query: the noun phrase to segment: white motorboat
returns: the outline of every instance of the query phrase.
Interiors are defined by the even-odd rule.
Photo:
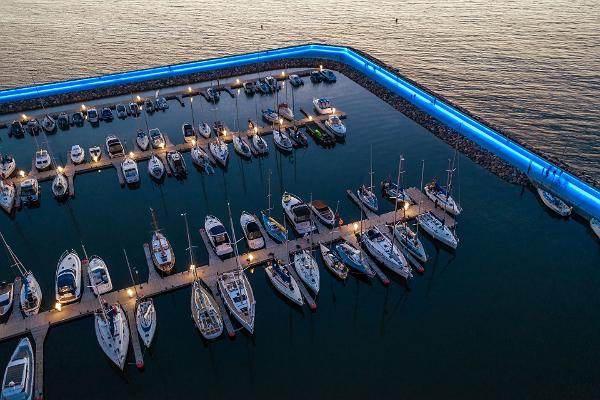
[[[88,265],[87,271],[90,283],[92,287],[94,294],[99,295],[112,291],[113,287],[112,281],[106,264],[102,258],[95,255],[90,258]]]
[[[305,304],[297,282],[290,273],[287,266],[279,259],[268,260],[268,265],[265,270],[266,274],[273,285],[280,293],[293,302],[301,306]]]
[[[16,192],[15,186],[12,181],[4,180],[0,180],[0,206],[3,210],[9,214],[11,213],[15,202]]]
[[[361,234],[361,240],[368,252],[373,258],[392,271],[406,279],[412,278],[412,271],[406,259],[398,249],[391,241],[391,240],[381,233],[377,227],[374,227]]]
[[[316,228],[311,218],[311,213],[307,204],[302,201],[299,197],[287,192],[284,192],[281,203],[286,216],[298,234],[304,235],[316,229]]]
[[[537,192],[540,197],[542,201],[547,207],[561,216],[566,217],[570,215],[572,211],[572,207],[568,206],[563,200],[553,194],[542,189],[538,187]]]
[[[209,149],[211,153],[217,162],[222,166],[226,166],[228,158],[229,153],[227,144],[218,137],[209,143]]]
[[[141,129],[137,131],[136,138],[136,143],[139,148],[143,151],[149,150],[148,149],[150,145],[150,139],[148,135],[145,131]]]
[[[278,106],[278,112],[280,116],[289,121],[293,121],[294,119],[294,115],[293,111],[289,106],[287,103],[280,103]]]
[[[436,217],[433,213],[428,211],[416,217],[417,222],[421,228],[435,239],[448,246],[456,250],[459,241],[457,237],[443,221]]]
[[[73,125],[78,126],[83,126],[85,119],[83,114],[81,111],[77,111],[72,114],[71,119]]]
[[[92,124],[97,124],[99,121],[100,116],[96,108],[90,108],[87,112],[87,117],[88,121]]]
[[[253,334],[255,318],[255,300],[252,288],[244,272],[240,268],[235,270],[219,274],[217,279],[220,292],[225,304],[239,323],[251,333]]]
[[[68,180],[63,173],[58,173],[55,177],[52,182],[52,190],[53,194],[56,199],[61,199],[67,196],[69,192]]]
[[[337,80],[335,75],[332,70],[326,69],[322,69],[320,72],[322,76],[323,81],[330,83],[334,83]]]
[[[34,395],[35,367],[34,355],[31,344],[27,337],[21,339],[13,353],[5,370],[3,380],[0,398],[3,400],[32,400]]]
[[[455,216],[461,213],[462,209],[456,202],[447,189],[441,187],[435,180],[428,184],[424,186],[424,191],[428,198],[435,203],[435,205],[446,210],[446,211]]]
[[[375,212],[378,210],[378,201],[377,197],[372,188],[362,185],[357,191],[358,198],[366,207]]]
[[[40,149],[36,151],[35,156],[35,166],[38,171],[44,171],[50,168],[51,166],[51,159],[50,155],[48,151],[44,149]]]
[[[197,143],[191,150],[191,156],[193,164],[199,167],[204,169],[204,171],[208,174],[214,173],[214,168],[212,167],[212,163],[210,158],[204,149]]]
[[[160,231],[154,210],[150,209],[152,220],[153,233],[151,239],[151,257],[154,265],[160,272],[168,274],[172,271],[175,265],[175,255],[171,246],[165,235],[163,235]]]
[[[70,121],[68,116],[65,112],[61,112],[58,116],[57,120],[57,124],[60,128],[60,129],[64,130],[68,129],[70,125]]]
[[[331,114],[333,113],[333,109],[331,105],[329,100],[324,98],[320,98],[318,99],[314,99],[313,102],[314,107],[317,112],[322,115]]]
[[[162,161],[159,157],[154,154],[152,154],[148,162],[148,171],[151,177],[152,177],[158,180],[162,179],[165,173],[165,167]]]
[[[312,211],[323,224],[329,227],[333,227],[336,218],[334,213],[330,207],[322,200],[314,200],[308,204]]]
[[[98,342],[101,348],[108,358],[118,367],[122,370],[124,366],[126,359],[129,344],[130,336],[129,328],[125,313],[119,303],[111,304],[104,303],[101,309],[95,313],[95,330]]]
[[[114,119],[114,115],[110,107],[103,107],[101,110],[100,114],[100,118],[105,121],[111,121]]]
[[[268,145],[266,141],[259,135],[257,133],[253,135],[252,134],[251,142],[253,147],[259,155],[260,154],[264,154],[268,153]]]
[[[233,248],[229,235],[221,221],[217,217],[210,215],[206,215],[204,224],[205,230],[213,249],[218,256],[223,256],[233,253]]]
[[[137,164],[132,158],[126,157],[121,164],[123,175],[126,183],[130,185],[135,184],[140,182],[140,178]]]
[[[161,149],[165,147],[166,143],[163,133],[157,128],[154,128],[149,130],[149,136],[151,144],[154,149]]]
[[[21,122],[17,120],[14,120],[11,125],[9,129],[9,137],[13,136],[16,137],[23,137],[25,132],[25,131]]]
[[[10,282],[0,282],[0,317],[6,315],[11,309],[13,305],[14,293],[14,283]]]
[[[77,144],[78,145],[73,145],[70,152],[70,158],[73,164],[80,164],[84,162],[85,160],[85,154],[84,150],[81,146]]]
[[[117,118],[122,119],[127,118],[128,114],[126,106],[123,104],[117,104],[116,106],[116,110]]]
[[[205,122],[203,122],[199,124],[198,129],[198,133],[203,137],[207,139],[211,137],[211,129],[210,125]]]
[[[270,89],[273,93],[279,90],[279,85],[277,81],[274,77],[270,76],[268,76],[264,78],[264,82],[268,85]]]
[[[168,152],[166,156],[167,162],[172,173],[176,178],[184,178],[187,174],[187,167],[184,159],[180,152],[175,150],[173,150]]]
[[[290,83],[293,87],[298,87],[305,84],[304,83],[304,82],[300,76],[296,74],[292,74],[288,76]]]
[[[110,135],[106,137],[105,143],[107,152],[110,158],[113,158],[123,156],[125,153],[124,148],[120,140],[114,135]]]
[[[40,124],[43,130],[48,133],[53,133],[56,129],[57,125],[55,121],[50,115],[46,114],[43,119],[42,119]]]
[[[40,196],[39,181],[35,178],[28,178],[21,182],[20,202],[24,205],[28,205],[33,204],[39,202]]]
[[[344,241],[338,244],[334,247],[340,259],[350,268],[355,271],[363,274],[369,277],[373,277],[375,275],[375,271],[371,268],[365,254],[360,250],[356,248],[349,243]]]
[[[146,348],[150,348],[153,339],[155,334],[157,323],[156,310],[151,297],[146,299],[142,300],[137,304],[135,320],[136,319],[137,330]]]
[[[210,102],[215,103],[219,101],[220,97],[219,91],[214,88],[211,87],[207,89],[206,94],[206,99]]]
[[[165,97],[161,97],[156,99],[156,105],[158,110],[160,110],[164,111],[170,108],[168,102]]]
[[[90,147],[88,151],[90,156],[90,158],[93,162],[97,162],[102,156],[102,151],[100,147],[98,146],[93,146],[95,147]]]
[[[129,112],[130,115],[135,116],[139,115],[141,111],[139,105],[135,102],[130,102],[128,106]]]
[[[5,179],[10,177],[16,168],[16,162],[13,156],[6,154],[0,156],[0,179]]]
[[[270,108],[266,108],[268,109],[262,110],[262,115],[265,120],[272,123],[278,123],[279,121],[279,117],[278,113],[274,110]]]
[[[74,250],[68,250],[63,253],[58,261],[55,286],[56,300],[61,304],[68,304],[76,301],[81,298],[82,292],[81,260],[78,255]]]
[[[233,135],[233,143],[235,151],[242,156],[247,158],[251,158],[252,157],[252,153],[250,147],[246,141],[238,135]]]
[[[196,140],[196,134],[194,128],[191,124],[187,123],[183,123],[182,126],[182,132],[184,140],[187,143],[191,143]]]
[[[319,247],[323,261],[329,270],[337,277],[343,280],[347,279],[348,272],[348,268],[339,257],[337,253],[331,250],[326,246],[324,244],[320,243]]]
[[[324,124],[328,129],[329,131],[339,138],[345,138],[346,134],[346,128],[339,117],[335,115],[330,115]]]
[[[144,101],[144,108],[148,114],[152,114],[155,110],[155,106],[153,101],[149,98],[146,98]]]
[[[412,230],[410,226],[405,222],[398,222],[395,227],[395,237],[401,245],[407,252],[418,260],[424,263],[427,261],[428,257],[426,253],[425,249],[416,232]]]
[[[281,150],[285,152],[291,152],[293,149],[293,144],[291,140],[287,134],[283,132],[278,129],[274,129],[273,132],[273,137],[275,146]]]
[[[209,340],[217,338],[222,334],[223,328],[223,321],[216,302],[210,293],[202,285],[198,280],[195,280],[192,286],[191,306],[192,314],[196,326],[205,339]]]
[[[240,222],[245,239],[250,250],[257,250],[263,248],[265,245],[265,241],[257,219],[255,216],[245,211],[243,211],[240,218]]]
[[[294,267],[300,278],[316,295],[319,292],[320,284],[320,276],[318,264],[314,258],[308,250],[302,250],[294,253],[294,262],[293,260]]]

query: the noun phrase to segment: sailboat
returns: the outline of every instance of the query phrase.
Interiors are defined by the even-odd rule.
[[[229,203],[228,204],[229,216],[233,239],[237,267],[230,271],[219,274],[217,279],[220,292],[225,304],[241,325],[253,334],[255,318],[255,300],[251,285],[246,276],[239,263],[239,256],[231,214]]]
[[[246,140],[241,137],[238,135],[233,135],[233,142],[235,151],[242,156],[247,158],[251,158],[252,157],[252,153],[250,147],[246,141]]]
[[[363,185],[357,190],[357,194],[360,201],[368,208],[372,211],[377,212],[378,210],[378,200],[373,190],[373,179],[372,156],[372,148],[371,146],[370,169],[369,173],[370,177],[370,187]]]
[[[318,294],[320,287],[320,274],[318,265],[312,254],[312,229],[310,232],[310,250],[303,249],[294,254],[294,267],[300,278],[315,294]],[[309,210],[309,216],[310,222],[312,225],[312,214]]]
[[[14,185],[12,181],[6,180],[0,180],[0,206],[3,210],[9,214],[11,213],[14,205],[16,194],[16,190]]]
[[[452,180],[454,169],[453,160],[448,160],[447,178],[446,187],[441,187],[435,179],[423,188],[425,193],[429,199],[435,203],[435,205],[440,207],[451,214],[455,216],[459,215],[462,211],[462,209],[454,199],[451,194],[452,192]]]
[[[151,256],[154,266],[161,272],[169,274],[173,270],[175,263],[175,255],[171,246],[164,234],[160,231],[154,210],[150,207],[150,211],[152,219],[153,232],[151,240]]]
[[[68,181],[66,177],[62,172],[58,172],[52,182],[52,190],[53,194],[56,199],[62,199],[66,197],[68,193]]]
[[[357,272],[365,275],[371,278],[375,275],[375,271],[372,270],[368,263],[366,259],[366,255],[360,250],[355,247],[347,241],[342,242],[337,244],[334,247],[340,259],[351,269]]]
[[[406,259],[389,238],[382,234],[377,227],[374,227],[369,229],[361,234],[361,240],[370,255],[387,268],[406,279],[412,278],[412,273],[410,268]]]
[[[425,250],[423,245],[416,232],[412,230],[408,223],[404,222],[397,222],[394,228],[395,232],[395,237],[404,249],[413,256],[417,259],[423,263],[427,261],[428,257]]]
[[[568,206],[564,201],[557,196],[553,194],[538,187],[536,189],[539,196],[543,203],[550,209],[556,213],[563,217],[568,217],[572,211],[572,207]]]
[[[156,312],[152,298],[148,298],[138,301],[136,309],[136,324],[138,333],[146,347],[150,348],[156,329]]]
[[[191,157],[193,164],[199,167],[204,169],[204,170],[208,175],[215,172],[210,159],[208,155],[205,150],[201,147],[199,143],[195,143],[197,144],[191,149]]]
[[[348,268],[342,261],[336,253],[331,250],[321,242],[319,246],[320,248],[321,256],[324,263],[327,267],[334,275],[343,280],[347,279],[348,272]]]
[[[398,182],[393,182],[390,176],[384,181],[381,182],[382,193],[390,199],[398,203],[402,203],[403,207],[407,207],[412,204],[412,200],[410,196],[404,187],[403,180],[403,176],[404,172],[402,169],[402,162],[405,158],[401,157],[399,163],[399,177]]]
[[[157,180],[161,180],[165,173],[165,167],[162,160],[154,154],[152,154],[148,162],[148,172],[152,178]]]
[[[33,398],[35,375],[35,363],[33,350],[29,340],[27,337],[20,340],[10,359],[5,371],[2,383],[2,390],[0,396],[1,400],[30,400]]]
[[[287,229],[281,224],[272,217],[271,216],[271,209],[272,211],[271,202],[271,170],[269,170],[268,177],[268,207],[266,211],[261,211],[261,214],[263,225],[269,236],[279,243],[282,243],[287,240],[288,234]]]
[[[598,238],[600,238],[600,220],[599,220],[595,218],[591,218],[590,221],[590,226],[591,228]]]
[[[2,281],[0,284],[0,317],[6,315],[11,309],[13,305],[14,297],[14,283],[10,282]]]
[[[0,179],[5,179],[10,177],[16,168],[16,163],[15,158],[11,155],[6,154],[2,155],[0,153]]]
[[[130,337],[129,327],[127,321],[125,313],[119,303],[115,303],[111,305],[106,302],[99,296],[100,305],[100,309],[95,312],[95,331],[98,342],[102,350],[111,361],[122,370],[126,360]]]
[[[289,271],[287,266],[280,260],[276,259],[268,260],[268,264],[265,271],[269,279],[275,288],[288,299],[300,306],[302,306],[304,303],[298,284]]]
[[[227,144],[221,139],[217,137],[209,143],[209,149],[211,153],[217,161],[221,166],[225,167],[227,163],[229,153]]]

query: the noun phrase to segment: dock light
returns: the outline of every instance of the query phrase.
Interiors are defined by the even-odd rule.
[[[336,110],[335,108],[332,108],[332,114],[335,114]]]
[[[196,144],[196,139],[192,139],[192,142],[191,142],[194,147]]]
[[[283,124],[283,120],[281,117],[279,120],[280,125]]]
[[[25,175],[25,171],[21,170],[19,172],[19,176],[22,177],[26,176]]]
[[[356,221],[353,225],[353,228],[355,232],[358,230],[359,226],[357,222]]]
[[[240,80],[238,79],[236,79],[236,84],[239,84],[240,82]]]
[[[60,312],[62,309],[62,304],[60,302],[56,302],[54,308],[58,311]]]
[[[254,127],[254,133],[257,134],[258,130],[258,128],[256,127]]]
[[[134,293],[132,289],[130,288],[128,288],[127,291],[128,296],[131,298],[132,298]]]
[[[282,77],[286,76],[285,75],[285,71],[282,71],[281,74]]]
[[[84,111],[86,111],[87,107],[86,108],[85,104],[82,104],[81,106],[81,110]]]
[[[191,272],[195,270],[194,269],[197,267],[193,264],[191,264],[189,268],[190,273]]]
[[[188,86],[188,92],[191,93],[192,91],[192,90],[191,86]]]
[[[319,67],[322,72],[323,69],[323,65],[319,65],[321,66]]]
[[[139,103],[141,101],[141,97],[138,95],[137,94],[136,98]]]
[[[252,262],[254,260],[254,256],[251,254],[249,254],[248,257],[249,262]]]
[[[27,119],[27,118],[26,114],[22,114],[22,120],[26,121]]]
[[[226,136],[227,135],[227,131],[225,128],[223,131],[223,136]]]
[[[59,173],[62,173],[63,171],[63,167],[62,166],[58,166],[57,170],[58,170]]]
[[[129,155],[132,159],[134,156],[134,155],[133,151],[130,151]]]
[[[310,122],[311,121],[313,120],[313,117],[311,116],[308,117]]]
[[[404,210],[408,210],[410,206],[411,205],[407,202],[405,202],[403,206]]]

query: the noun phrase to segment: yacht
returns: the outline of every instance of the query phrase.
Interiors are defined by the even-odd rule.
[[[101,295],[106,293],[112,291],[113,287],[111,277],[109,273],[108,268],[105,262],[101,257],[95,255],[90,258],[88,265],[87,271],[90,283],[92,287],[93,291],[95,295]]]
[[[432,213],[432,212],[428,211],[416,217],[417,222],[421,228],[435,239],[448,246],[456,250],[459,240],[446,224]]]
[[[53,194],[56,199],[62,199],[67,196],[69,192],[68,181],[65,175],[59,172],[55,177],[52,182],[52,190]]]
[[[209,150],[216,160],[221,166],[225,167],[227,163],[229,153],[227,144],[218,137],[209,143]]]
[[[154,104],[152,100],[153,99],[147,98],[144,101],[144,109],[145,109],[147,113],[152,114],[155,110]]]
[[[590,226],[591,228],[598,238],[600,238],[600,220],[599,220],[595,218],[591,218],[590,221]]]
[[[51,166],[51,158],[48,151],[44,149],[40,149],[36,151],[35,156],[35,166],[38,171],[44,171],[50,168]]]
[[[84,123],[85,119],[82,112],[80,111],[76,111],[78,112],[73,113],[71,117],[71,119],[74,125],[77,126],[82,126]]]
[[[90,158],[93,162],[97,162],[102,156],[102,151],[100,147],[98,146],[93,146],[95,147],[90,147],[88,151],[90,156]]]
[[[125,364],[130,338],[130,334],[126,315],[121,306],[117,303],[110,305],[103,301],[102,308],[95,313],[95,331],[98,342],[101,348],[108,358],[118,367],[122,370]]]
[[[211,137],[211,133],[212,133],[210,125],[205,122],[201,122],[203,123],[200,123],[198,128],[198,132],[202,137],[207,138],[207,139]]]
[[[205,339],[209,340],[217,338],[222,334],[223,328],[223,322],[217,303],[207,289],[197,280],[195,280],[192,286],[191,304],[192,316],[198,329]]]
[[[192,125],[188,123],[183,123],[182,126],[182,132],[184,140],[187,143],[192,143],[196,138],[196,134]]]
[[[84,162],[85,160],[85,154],[84,150],[81,146],[77,144],[78,145],[73,145],[70,152],[70,158],[73,164],[80,164]]]
[[[283,132],[277,129],[273,129],[273,137],[275,146],[284,152],[291,152],[293,149],[293,144],[290,138]]]
[[[275,92],[279,90],[279,86],[277,81],[274,77],[270,76],[268,76],[264,78],[264,82],[269,86],[271,92]]]
[[[105,143],[108,155],[111,158],[119,157],[124,155],[124,149],[122,144],[120,140],[114,135],[109,135],[106,139]]]
[[[13,156],[6,154],[0,156],[0,179],[5,179],[10,177],[16,168],[16,162]]]
[[[11,213],[14,205],[16,194],[16,190],[14,185],[12,181],[6,180],[0,180],[0,206],[3,210],[9,214]]]
[[[117,118],[122,119],[127,118],[128,114],[126,106],[123,104],[117,104],[116,106],[116,110]]]
[[[157,323],[156,310],[151,297],[138,302],[136,309],[136,314],[135,316],[138,333],[142,340],[146,348],[150,348],[152,342],[155,334]]]
[[[112,111],[109,107],[103,107],[100,113],[100,118],[105,121],[111,121],[114,119],[114,115]]]
[[[264,154],[268,153],[268,145],[266,141],[257,133],[256,132],[253,136],[252,134],[251,142],[253,147],[258,154]]]
[[[65,113],[63,112],[59,114],[57,119],[57,123],[60,129],[65,130],[69,128],[70,124],[68,115]]]
[[[249,250],[257,250],[263,248],[265,245],[265,241],[257,219],[254,215],[245,211],[241,213],[240,222]]]
[[[157,180],[162,179],[165,173],[165,167],[161,159],[154,154],[152,154],[148,162],[148,171],[151,177]]]
[[[292,74],[288,76],[290,83],[293,87],[298,87],[305,84],[304,83],[304,82],[300,76],[296,74]]]
[[[323,224],[329,227],[333,227],[335,223],[335,214],[331,209],[324,201],[320,200],[314,200],[308,204],[312,211]]]
[[[136,143],[140,150],[144,151],[148,150],[148,149],[150,145],[150,140],[148,134],[143,130],[141,129],[137,131],[136,138]]]
[[[173,270],[176,260],[172,247],[166,237],[160,231],[154,210],[150,209],[152,219],[153,233],[151,239],[151,257],[154,265],[160,272],[168,274]]]
[[[214,168],[212,167],[212,163],[210,158],[204,149],[197,143],[191,150],[191,156],[193,164],[199,167],[204,169],[207,174],[214,173]]]
[[[399,203],[404,203],[405,205],[409,205],[413,203],[411,198],[407,191],[403,188],[398,189],[398,184],[392,181],[391,177],[388,177],[386,180],[381,182],[381,186],[383,194],[390,199],[395,201]]]
[[[233,249],[231,241],[225,227],[217,217],[208,214],[205,218],[205,223],[204,225],[206,233],[215,252],[219,256],[224,256],[232,253]]]
[[[421,262],[425,263],[427,261],[428,257],[422,243],[418,237],[417,233],[411,229],[411,227],[405,222],[398,222],[395,227],[395,237],[399,242],[404,249],[411,255]]]
[[[342,261],[339,257],[337,253],[331,250],[321,242],[319,246],[323,262],[327,267],[334,275],[340,279],[345,280],[348,274],[348,268]]]
[[[255,300],[251,286],[244,272],[240,268],[235,270],[219,274],[217,279],[220,292],[225,304],[239,323],[251,333],[253,334],[255,318]]]
[[[251,158],[252,157],[252,153],[250,147],[246,141],[238,135],[233,135],[233,143],[235,151],[242,156],[247,158]]]
[[[257,80],[255,83],[256,92],[258,93],[259,92],[262,94],[266,94],[270,93],[270,87],[268,84],[261,80]]]
[[[435,180],[428,184],[424,186],[424,192],[430,200],[434,202],[436,206],[438,206],[453,215],[458,215],[461,213],[462,209],[456,202],[446,188],[442,188]]]
[[[358,198],[367,208],[375,212],[379,211],[378,210],[378,201],[377,197],[371,187],[367,187],[366,185],[362,185],[357,191]]]
[[[541,199],[544,204],[553,211],[560,215],[560,216],[567,217],[572,213],[572,207],[568,206],[563,200],[556,196],[538,187],[537,192]]]
[[[346,134],[346,128],[339,117],[335,115],[330,115],[324,124],[333,135],[341,139],[345,138]]]
[[[279,123],[278,119],[279,119],[278,113],[274,110],[270,108],[268,108],[264,110],[263,109],[262,114],[263,118],[267,121],[273,123]]]
[[[291,275],[287,267],[281,260],[273,259],[268,261],[265,271],[269,279],[273,285],[280,293],[293,302],[301,306],[304,304],[303,298],[300,291],[298,284],[295,279]]]
[[[57,302],[61,304],[68,304],[76,301],[81,298],[82,291],[81,260],[74,250],[66,250],[61,256],[58,262],[56,276],[55,289]]]
[[[311,219],[311,213],[307,204],[303,202],[300,198],[288,192],[284,192],[282,199],[282,206],[287,217],[298,234],[303,235],[317,229]]]
[[[87,111],[87,118],[90,123],[94,125],[94,124],[98,124],[99,120],[99,116],[98,111],[94,108],[92,108]]]
[[[318,99],[314,99],[313,102],[314,107],[317,112],[322,115],[331,114],[333,113],[333,109],[331,105],[329,100],[324,98],[320,98]]]
[[[169,167],[173,175],[177,178],[184,178],[187,174],[187,169],[184,158],[179,151],[174,150],[167,152],[166,157]]]
[[[164,148],[166,144],[164,136],[161,131],[157,128],[154,128],[149,130],[149,135],[151,144],[154,149],[160,149]]]
[[[34,178],[28,178],[21,182],[20,187],[21,185],[20,200],[23,205],[28,205],[33,204],[39,202],[40,191],[39,186],[38,180]]]
[[[140,178],[137,164],[131,157],[126,157],[121,164],[121,167],[125,181],[128,185],[136,184],[140,182]]]
[[[349,243],[345,241],[334,246],[336,252],[341,260],[350,268],[355,271],[363,274],[369,277],[373,277],[375,273],[370,266],[365,254],[360,250],[356,248]]]
[[[157,109],[160,110],[164,111],[168,109],[169,107],[168,101],[167,101],[165,97],[159,97],[161,98],[157,98],[156,101]]]
[[[27,123],[27,124],[25,128],[28,133],[33,136],[37,136],[40,132],[41,129],[40,124],[36,119],[30,119]],[[78,124],[78,122],[75,123]]]
[[[135,116],[139,115],[141,111],[139,105],[135,102],[130,102],[128,106],[129,112],[130,115]]]
[[[5,316],[9,312],[13,305],[14,291],[14,283],[10,282],[0,282],[0,317]]]
[[[220,96],[219,92],[215,89],[211,87],[207,89],[206,94],[206,99],[210,102],[215,103],[219,101],[220,100]]]
[[[287,103],[283,102],[285,103],[280,103],[278,106],[278,112],[280,116],[289,121],[293,121],[294,119],[294,114],[292,110]]]
[[[332,70],[326,69],[324,69],[320,71],[324,82],[333,83],[337,80],[335,75]]]
[[[20,138],[24,136],[24,130],[22,125],[20,121],[14,120],[11,125],[10,128],[9,136],[19,137]]]
[[[312,83],[320,83],[323,79],[323,77],[319,70],[314,70],[310,72],[310,79]]]
[[[50,115],[46,114],[42,120],[40,124],[43,130],[48,133],[52,133],[56,131],[56,126],[57,126],[55,121]]]
[[[293,264],[296,271],[302,281],[316,294],[319,292],[320,284],[320,276],[318,264],[309,250],[302,250],[295,253],[293,258],[294,258]]]
[[[255,92],[256,91],[255,84],[253,81],[248,81],[250,82],[244,82],[243,86],[245,94],[249,95],[253,95]]]
[[[5,371],[2,386],[2,391],[0,397],[3,400],[29,400],[33,399],[34,392],[35,366],[34,355],[31,344],[28,338],[22,338],[19,342],[10,359]]]
[[[367,250],[371,256],[387,268],[406,279],[412,278],[412,273],[406,259],[398,249],[386,236],[381,233],[377,227],[374,227],[361,234],[361,240]]]

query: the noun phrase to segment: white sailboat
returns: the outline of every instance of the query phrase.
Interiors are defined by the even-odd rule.
[[[14,297],[14,283],[10,282],[2,281],[0,284],[0,317],[6,316],[11,309],[13,305]]]
[[[168,274],[173,270],[176,261],[174,252],[169,242],[164,234],[160,231],[154,210],[150,208],[152,220],[153,233],[151,239],[151,257],[154,265],[160,272]]]
[[[193,164],[201,168],[203,168],[206,173],[210,174],[215,172],[210,158],[204,149],[203,149],[198,142],[191,150],[191,157]]]
[[[423,263],[427,261],[428,257],[425,250],[423,245],[416,232],[412,230],[408,223],[404,222],[398,222],[395,226],[395,237],[404,249],[414,257]]]
[[[287,240],[288,233],[286,228],[271,216],[272,207],[271,206],[271,170],[269,170],[268,177],[268,193],[267,197],[268,201],[268,205],[267,210],[261,212],[261,216],[263,225],[269,236],[279,243],[282,243]]]
[[[126,315],[119,303],[115,303],[110,305],[98,297],[101,306],[99,310],[95,312],[95,331],[98,342],[105,355],[122,371],[126,360],[130,337],[130,333]]]
[[[0,206],[3,210],[9,214],[11,213],[14,205],[16,194],[16,190],[14,185],[12,181],[4,180],[0,180]]]
[[[424,191],[428,198],[441,208],[455,216],[459,215],[462,211],[462,209],[452,196],[452,181],[454,169],[454,160],[448,160],[447,179],[445,187],[441,187],[435,180],[425,186]]]
[[[330,250],[327,246],[320,242],[319,246],[322,259],[324,263],[327,267],[334,275],[343,280],[347,279],[348,272],[348,268],[342,261],[336,253]]]
[[[363,185],[357,190],[357,195],[360,201],[369,209],[374,212],[378,212],[378,200],[376,195],[373,189],[373,176],[374,172],[372,166],[372,148],[371,146],[370,169],[369,173],[370,177],[370,187]]]
[[[276,259],[268,260],[268,266],[264,269],[269,279],[275,288],[288,299],[300,306],[304,305],[304,301],[297,282],[290,273],[287,266],[280,260]]]
[[[209,124],[205,122],[201,122],[203,123],[200,123],[198,129],[198,133],[202,136],[207,139],[211,137],[211,128]]]
[[[595,218],[591,218],[590,221],[590,226],[592,230],[596,235],[599,239],[600,237],[600,220],[599,220]]]
[[[22,338],[15,349],[5,370],[2,385],[2,390],[0,396],[1,400],[32,400],[34,392],[35,370],[35,364],[34,355],[31,344],[28,338]]]
[[[295,253],[293,258],[294,258],[293,264],[296,271],[302,281],[316,294],[318,294],[320,287],[320,276],[318,264],[309,250],[302,250]]]
[[[52,191],[55,198],[61,199],[67,196],[69,188],[68,184],[68,180],[64,174],[59,171],[52,182]]]
[[[253,148],[255,149],[258,154],[264,154],[268,153],[268,145],[266,141],[257,133],[255,133],[252,137],[251,141],[252,143]]]
[[[381,233],[377,227],[371,228],[361,234],[361,240],[368,252],[373,258],[392,271],[406,279],[412,278],[412,272],[405,257],[398,250],[391,240]]]
[[[251,158],[252,157],[252,153],[250,147],[246,141],[238,135],[233,135],[233,143],[235,151],[240,155],[247,158]]]
[[[154,154],[152,154],[148,162],[148,172],[151,177],[157,180],[161,180],[165,173],[165,167],[162,161],[159,157]]]
[[[0,179],[5,179],[10,177],[16,168],[16,162],[13,156],[6,154],[0,156]]]
[[[547,207],[561,216],[566,217],[570,215],[572,211],[572,207],[568,206],[563,200],[553,194],[538,187],[537,188],[537,192],[540,197],[542,201]]]
[[[227,163],[229,153],[227,144],[222,140],[218,137],[209,143],[209,150],[216,160],[221,166],[225,167]]]
[[[126,184],[132,185],[140,182],[138,167],[136,161],[127,156],[121,164],[123,174]]]
[[[147,298],[139,301],[136,308],[136,324],[138,333],[146,347],[150,347],[155,334],[157,324],[156,321],[156,311],[153,302],[151,298]]]
[[[75,250],[66,250],[61,256],[58,262],[56,275],[55,290],[57,302],[61,304],[68,304],[76,301],[80,299],[83,292],[81,270],[81,260]]]
[[[293,144],[291,140],[288,135],[279,129],[273,129],[273,138],[275,146],[284,152],[288,153],[293,150]]]

